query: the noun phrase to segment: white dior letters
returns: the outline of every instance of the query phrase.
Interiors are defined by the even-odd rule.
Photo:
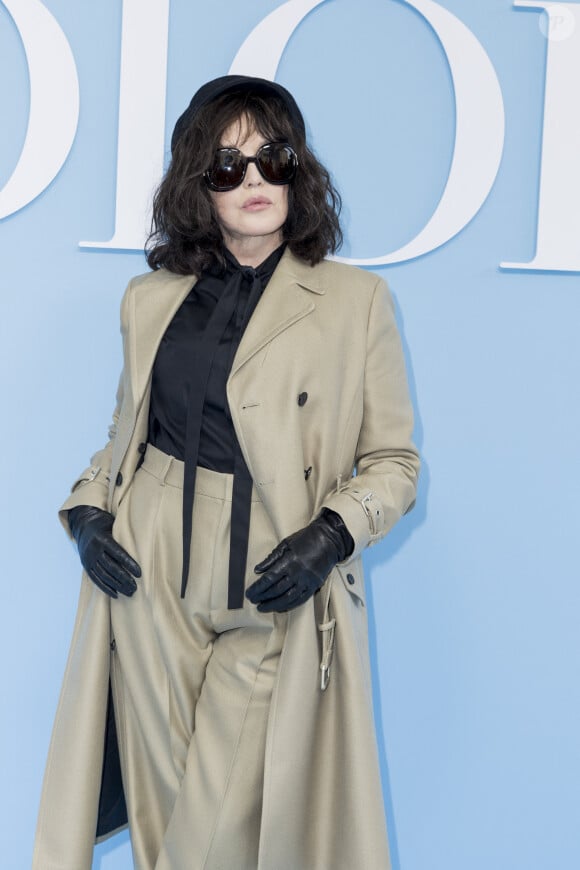
[[[405,0],[427,20],[437,35],[446,54],[452,76],[456,108],[456,126],[454,151],[449,176],[441,199],[432,217],[416,237],[399,249],[385,256],[363,259],[349,259],[353,264],[373,266],[401,262],[427,253],[442,245],[462,230],[478,212],[492,188],[500,164],[504,140],[504,111],[501,89],[491,61],[484,48],[471,31],[454,15],[433,0]]]
[[[67,158],[75,136],[79,113],[79,89],[76,66],[69,43],[55,19],[39,0],[4,0],[4,5],[17,27],[25,49],[30,83],[30,103],[28,125],[24,145],[16,168],[0,193],[0,218],[4,218],[25,206],[45,190],[58,173]]]
[[[102,242],[81,241],[79,246],[103,249],[142,249],[149,221],[152,191],[163,173],[164,153],[164,137],[169,9],[170,0],[123,0],[120,87],[115,220],[115,230],[112,239]]]
[[[580,6],[576,3],[553,3],[548,0],[515,0],[514,7],[542,9],[549,15],[549,33],[543,124],[536,249],[535,257],[528,263],[501,262],[502,268],[569,271],[580,271],[580,106],[578,98],[580,83]],[[559,30],[564,30],[565,38],[559,38]]]
[[[428,21],[444,49],[452,75],[456,106],[456,132],[453,158],[445,190],[433,215],[416,237],[396,251],[372,258],[346,260],[354,264],[375,266],[405,261],[436,249],[460,232],[479,210],[493,186],[501,160],[504,138],[504,111],[500,84],[486,51],[467,26],[435,0],[404,0]],[[142,250],[152,190],[163,172],[169,0],[123,0],[123,7],[115,227],[111,240],[80,242],[83,248]],[[548,14],[548,45],[536,252],[529,263],[501,262],[503,269],[565,270],[580,271],[580,158],[574,145],[580,141],[580,111],[576,97],[580,81],[580,33],[578,3],[556,3],[551,0],[514,0],[514,7],[540,10]],[[75,135],[79,111],[78,77],[71,48],[61,28],[40,0],[4,0],[4,5],[16,25],[25,49],[30,81],[30,110],[25,142],[16,168],[0,193],[0,218],[5,218],[27,205],[52,182],[67,158]],[[307,14],[326,0],[288,0],[267,16],[247,37],[229,70],[273,79],[291,34]]]

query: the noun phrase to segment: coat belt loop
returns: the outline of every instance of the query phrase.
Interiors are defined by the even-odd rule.
[[[321,691],[325,691],[328,685],[330,678],[330,670],[334,649],[334,637],[335,633],[336,619],[330,616],[330,596],[332,584],[332,576],[327,582],[326,598],[322,622],[318,624],[318,629],[321,633],[322,639],[322,648],[320,666],[320,687]]]

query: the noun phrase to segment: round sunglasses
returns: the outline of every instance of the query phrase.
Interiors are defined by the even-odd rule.
[[[254,162],[261,176],[269,183],[275,185],[282,185],[290,183],[294,177],[298,164],[298,157],[293,148],[287,143],[266,143],[259,148],[254,157],[245,156],[238,148],[221,148],[216,151],[210,168],[203,174],[208,187],[214,191],[222,192],[231,190],[239,186],[244,180],[248,164]]]

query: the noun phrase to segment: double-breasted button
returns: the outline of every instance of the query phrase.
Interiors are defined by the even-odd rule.
[[[354,585],[355,581],[355,579],[351,572],[346,575],[347,582],[351,585]]]
[[[146,444],[145,442],[141,442],[138,446],[138,452],[142,455],[145,453],[146,449]]]
[[[119,471],[116,477],[116,482],[115,480],[116,486],[121,486],[123,481],[123,477],[121,472]]]
[[[312,470],[312,466],[311,466],[304,470],[305,481],[306,480],[308,480],[311,474]]]
[[[306,402],[308,398],[308,393],[306,392],[301,392],[298,396],[298,405],[302,407]]]
[[[114,638],[113,638],[110,643],[110,648],[112,652],[116,651],[116,642]]]

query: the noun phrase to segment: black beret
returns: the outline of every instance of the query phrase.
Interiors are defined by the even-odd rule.
[[[305,125],[303,116],[291,93],[281,85],[273,81],[256,77],[237,75],[227,75],[212,80],[201,86],[192,98],[187,108],[178,119],[173,130],[171,141],[171,151],[173,152],[177,141],[181,136],[200,108],[211,102],[223,94],[234,91],[243,91],[254,92],[258,94],[273,94],[282,100],[293,122],[305,137]]]

